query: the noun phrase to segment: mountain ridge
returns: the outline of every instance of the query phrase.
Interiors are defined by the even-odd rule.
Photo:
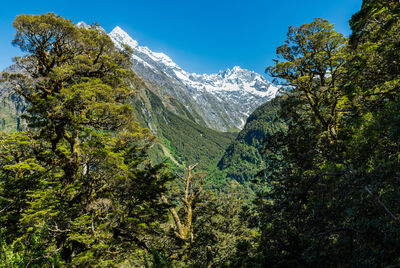
[[[212,74],[199,74],[186,72],[168,56],[161,52],[153,52],[147,46],[142,46],[118,26],[117,26],[108,34],[119,48],[123,48],[123,45],[128,45],[133,51],[132,59],[134,63],[134,70],[141,78],[150,82],[154,82],[162,86],[164,90],[184,105],[190,112],[199,114],[202,118],[206,126],[219,131],[239,130],[242,129],[248,116],[260,105],[276,96],[279,88],[274,85],[261,75],[253,71],[246,70],[236,66],[231,69]]]

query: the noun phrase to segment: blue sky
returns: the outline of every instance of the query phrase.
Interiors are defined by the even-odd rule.
[[[291,0],[265,1],[259,0],[134,0],[129,1],[111,0],[105,1],[99,0],[95,1],[89,0],[48,1],[2,0],[0,15],[0,70],[11,64],[11,57],[22,54],[19,50],[11,45],[14,32],[12,22],[17,14],[40,14],[48,12],[53,12],[76,22],[83,20],[88,23],[97,22],[109,33],[117,24],[141,44],[147,46],[155,52],[163,52],[171,57],[176,63],[189,72],[204,73],[211,73],[238,65],[244,68],[263,73],[266,66],[270,65],[275,55],[275,49],[284,42],[289,25],[300,25],[307,22],[311,22],[315,17],[322,17],[335,24],[336,30],[348,36],[350,32],[348,21],[354,13],[360,9],[362,0],[340,0],[332,1],[310,0],[300,1]]]

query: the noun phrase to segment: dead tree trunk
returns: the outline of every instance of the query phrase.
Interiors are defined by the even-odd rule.
[[[184,190],[182,200],[184,213],[182,217],[179,216],[176,210],[170,203],[167,198],[164,194],[161,195],[161,199],[163,203],[167,205],[170,212],[173,218],[175,225],[176,229],[174,233],[177,237],[183,241],[185,245],[186,250],[194,240],[193,233],[192,219],[193,217],[193,203],[199,196],[203,188],[202,181],[199,188],[195,189],[194,190],[192,186],[194,177],[193,170],[197,167],[198,163],[188,167],[188,172],[186,178],[181,178],[184,183]]]

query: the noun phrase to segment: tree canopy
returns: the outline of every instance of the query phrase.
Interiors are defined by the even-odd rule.
[[[12,84],[14,89],[28,101],[29,107],[25,116],[28,126],[27,131],[13,134],[2,134],[0,166],[2,222],[2,236],[9,242],[14,241],[14,246],[25,252],[23,262],[39,265],[72,265],[76,266],[99,265],[129,261],[129,257],[147,248],[146,238],[164,217],[164,207],[159,201],[158,194],[164,190],[163,184],[171,177],[162,165],[154,166],[146,156],[146,151],[156,138],[136,123],[128,101],[139,81],[131,70],[131,51],[126,48],[122,50],[117,49],[107,34],[94,24],[88,28],[78,28],[70,21],[49,12],[43,15],[19,15],[14,22],[16,33],[13,43],[27,53],[15,63],[23,67],[24,72],[5,76]],[[43,252],[40,258],[36,256],[38,248]]]
[[[273,266],[390,266],[399,264],[399,208],[395,205],[399,199],[398,190],[399,185],[398,138],[398,73],[398,48],[399,1],[364,1],[361,11],[354,15],[350,23],[353,31],[348,45],[343,36],[335,32],[327,20],[317,19],[311,23],[289,29],[287,42],[276,50],[279,57],[274,66],[266,68],[268,72],[286,83],[287,89],[279,116],[288,123],[288,132],[275,135],[266,141],[266,154],[269,159],[268,168],[271,190],[258,200],[260,227],[262,231],[261,243],[262,263]]]
[[[400,2],[392,0],[364,0],[360,11],[353,15],[350,21],[352,33],[348,39],[336,31],[333,25],[321,18],[289,29],[286,42],[277,48],[275,64],[265,70],[282,86],[280,97],[262,106],[248,119],[247,126],[231,145],[211,176],[193,170],[199,165],[189,162],[210,152],[214,160],[217,150],[207,150],[213,145],[224,146],[229,140],[220,133],[208,131],[189,125],[177,130],[180,122],[190,122],[172,113],[160,112],[159,116],[167,127],[163,133],[168,149],[189,152],[187,177],[173,176],[166,164],[154,164],[147,153],[157,139],[138,124],[135,118],[132,97],[143,83],[132,71],[132,51],[127,47],[117,49],[102,28],[95,24],[81,29],[70,21],[51,13],[40,15],[18,15],[14,22],[16,33],[13,43],[27,54],[15,60],[20,72],[0,75],[28,105],[20,132],[0,133],[0,262],[5,267],[251,267],[392,267],[400,265],[400,206],[400,153],[400,96]],[[254,196],[245,191],[250,183],[239,184],[254,177],[261,169],[265,169],[265,176],[260,176],[256,183],[265,183],[250,188],[260,191],[252,204],[248,200]],[[196,140],[188,148],[182,140],[191,140],[193,131],[203,138],[201,147]],[[163,103],[158,97],[151,99],[156,106]],[[231,183],[224,181],[228,177],[238,179]],[[169,142],[178,134],[178,142]],[[203,189],[203,184],[214,191]]]

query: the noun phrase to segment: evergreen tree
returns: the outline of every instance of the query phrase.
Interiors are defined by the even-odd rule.
[[[356,266],[369,267],[398,265],[400,260],[398,235],[400,230],[397,204],[400,197],[397,190],[399,186],[398,133],[398,86],[399,66],[398,62],[399,1],[364,1],[361,11],[352,17],[351,24],[353,32],[348,46],[344,46],[344,39],[332,30],[332,26],[321,20],[290,29],[287,43],[276,50],[285,61],[277,61],[275,66],[267,68],[272,74],[287,82],[289,88],[279,115],[289,124],[286,135],[272,137],[266,144],[269,162],[271,189],[266,198],[258,200],[262,232],[261,251],[263,256],[261,263],[273,266]]]
[[[347,106],[339,87],[344,72],[343,65],[345,61],[345,38],[333,30],[333,25],[322,19],[316,19],[299,27],[290,27],[286,43],[277,49],[278,58],[274,66],[267,68],[268,72],[289,88],[283,98],[280,116],[288,125],[287,131],[273,135],[266,142],[268,164],[267,168],[271,189],[267,194],[267,200],[260,199],[259,205],[262,213],[260,219],[262,234],[261,247],[264,265],[281,266],[325,266],[336,261],[338,251],[334,250],[343,242],[339,234],[349,232],[352,228],[340,224],[338,212],[343,208],[342,199],[332,202],[337,196],[337,182],[335,175],[343,172],[341,160],[343,155],[343,149],[340,141],[341,133],[339,127]],[[331,238],[338,235],[338,239]]]
[[[253,254],[255,246],[251,243],[256,235],[255,229],[248,228],[245,218],[246,210],[244,204],[247,197],[242,187],[238,185],[226,193],[215,193],[210,190],[202,190],[205,176],[204,172],[193,172],[197,165],[188,166],[187,175],[181,178],[170,185],[170,191],[166,195],[162,194],[162,200],[169,208],[171,219],[169,224],[164,225],[165,232],[158,242],[158,250],[153,252],[154,258],[157,263],[171,264],[175,267],[225,267],[240,266],[241,259],[236,260],[236,256],[240,254],[238,245],[246,246],[246,253]]]
[[[2,218],[6,224],[1,230],[8,243],[14,243],[14,249],[24,252],[26,263],[31,264],[39,261],[34,251],[40,250],[42,264],[84,266],[107,266],[130,260],[135,255],[144,250],[150,250],[149,237],[160,221],[166,219],[164,207],[159,201],[159,195],[164,189],[164,183],[171,177],[163,165],[153,166],[146,156],[146,151],[155,139],[148,130],[140,128],[133,117],[132,109],[128,103],[133,93],[133,88],[140,82],[131,70],[131,51],[127,48],[119,51],[105,32],[95,25],[87,29],[76,28],[69,20],[50,13],[42,15],[18,15],[14,22],[16,33],[13,43],[27,53],[16,62],[24,68],[24,73],[5,76],[12,84],[14,89],[30,103],[25,117],[28,123],[28,131],[9,135],[1,134],[0,187]],[[40,235],[40,248],[34,238]]]

